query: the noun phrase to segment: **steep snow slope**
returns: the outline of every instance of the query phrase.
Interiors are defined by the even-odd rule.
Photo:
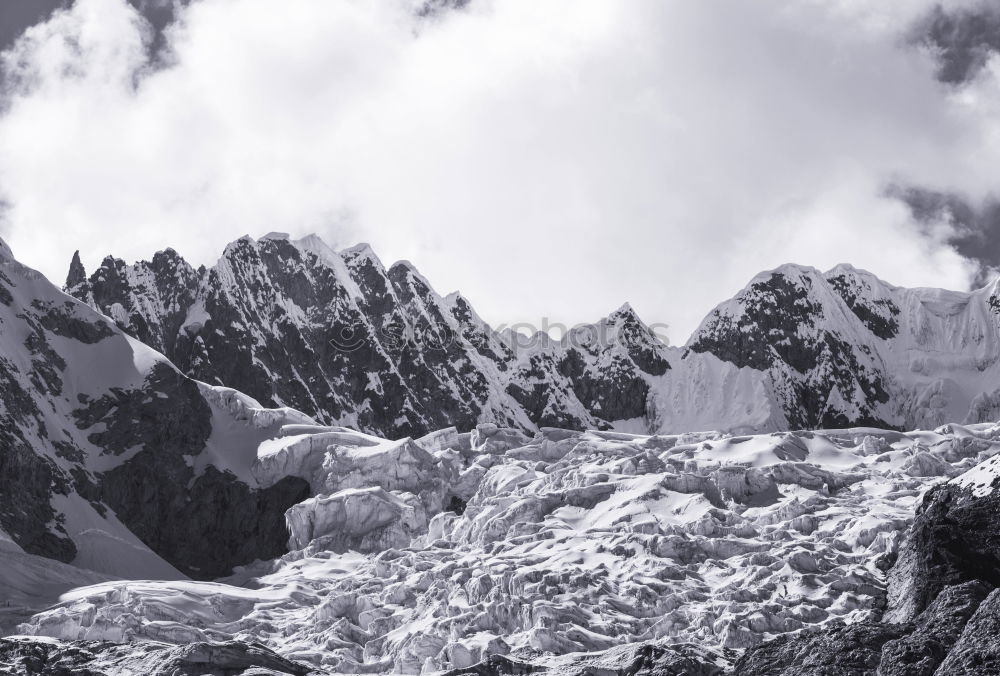
[[[833,287],[814,269],[788,265],[775,271],[759,275],[737,296],[717,307],[703,322],[687,345],[693,352],[712,354],[739,367],[747,367],[766,373],[775,397],[791,428],[837,427],[846,424],[882,424],[879,405],[888,401],[884,372],[872,332],[862,324]]]
[[[72,566],[49,558],[28,554],[4,533],[0,531],[0,589],[4,590],[0,603],[0,634],[6,634],[13,630],[17,624],[56,601],[62,593],[74,588],[112,579],[112,576]]]
[[[313,422],[301,413],[287,410],[263,412],[251,399],[194,382],[178,372],[164,356],[124,333],[105,317],[59,291],[36,272],[16,262],[5,245],[0,250],[0,499],[0,528],[25,554],[42,556],[117,577],[171,579],[225,574],[235,565],[284,552],[284,510],[308,494],[303,480],[286,479],[262,489],[249,471],[257,445],[285,423]],[[0,585],[0,594],[17,591]]]
[[[22,633],[67,639],[156,640],[178,643],[231,638],[261,641],[284,656],[341,672],[419,673],[472,665],[494,654],[563,670],[559,656],[598,651],[601,655],[571,657],[574,663],[620,668],[640,654],[680,659],[672,646],[700,665],[695,673],[718,673],[745,649],[790,632],[877,619],[885,601],[886,574],[924,490],[944,478],[956,476],[1000,452],[1000,426],[947,426],[934,431],[903,433],[867,428],[740,436],[707,433],[651,436],[545,429],[530,439],[517,431],[486,424],[467,434],[449,428],[421,438],[390,441],[340,428],[293,425],[259,446],[253,472],[263,484],[288,473],[306,478],[317,494],[286,513],[294,551],[277,560],[243,569],[227,581],[104,583],[75,590],[19,628]]]
[[[870,274],[843,264],[824,274],[812,268],[789,265],[759,275],[733,299],[720,305],[710,314],[687,343],[692,352],[713,355],[736,366],[750,368],[764,375],[764,386],[791,429],[852,424],[879,424],[900,428],[931,427],[948,422],[980,422],[998,418],[1000,365],[1000,299],[997,282],[976,292],[962,293],[931,289],[905,289],[889,285]]]

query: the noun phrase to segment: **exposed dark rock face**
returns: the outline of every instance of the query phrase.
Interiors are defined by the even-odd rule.
[[[7,356],[0,355],[0,499],[0,526],[27,552],[68,562],[76,555],[76,548],[66,531],[61,517],[51,505],[51,495],[70,493],[71,480],[52,459],[39,454],[35,448],[38,437],[51,443],[49,426],[36,398],[40,395],[56,395],[61,388],[60,362],[51,358],[51,349],[35,321],[23,347],[31,356],[32,371],[23,374],[15,362]],[[4,329],[0,325],[0,337]]]
[[[907,635],[886,643],[883,647],[878,676],[932,676],[958,640],[970,619],[990,592],[990,587],[982,582],[975,581],[945,588],[917,619],[913,631]]]
[[[595,676],[604,674],[619,676],[722,676],[724,671],[709,660],[708,656],[685,645],[667,646],[652,644],[642,644],[614,648],[597,655],[584,655],[552,669],[523,660],[518,660],[500,655],[492,655],[481,663],[465,668],[448,671],[444,676],[520,676],[528,674],[558,674],[562,676]]]
[[[590,410],[601,411],[606,419],[614,420],[640,417],[644,414],[649,385],[626,359],[617,355],[598,378],[590,373],[587,362],[578,350],[568,351],[559,364],[559,372],[570,380],[577,399]]]
[[[0,420],[0,495],[4,499],[0,508],[0,526],[27,552],[69,563],[76,554],[76,547],[66,532],[60,519],[49,502],[52,492],[65,494],[68,490],[65,479],[53,462],[36,454],[33,448],[21,439],[9,422]],[[1,382],[0,389],[9,394]],[[5,403],[10,398],[1,394]],[[55,524],[52,529],[46,524]],[[0,371],[0,382],[4,375]]]
[[[487,326],[461,296],[440,297],[410,263],[400,262],[386,269],[366,244],[335,253],[315,237],[295,242],[276,235],[255,240],[246,237],[229,245],[216,267],[196,272],[171,250],[129,267],[110,256],[85,282],[79,261],[74,260],[65,290],[114,319],[120,328],[165,353],[187,376],[241,390],[267,405],[290,405],[324,422],[344,424],[389,437],[416,436],[451,425],[467,431],[484,421],[527,430],[537,425],[575,428],[610,427],[610,421],[644,417],[650,380],[670,369],[664,347],[627,307],[592,328],[611,340],[581,346],[559,343],[518,350]]]
[[[261,559],[275,558],[287,552],[288,534],[284,519],[285,510],[309,496],[309,483],[296,477],[288,477],[266,489],[255,490],[210,466],[197,478],[180,456],[165,458],[152,451],[145,451],[101,477],[101,496],[119,514],[127,527],[152,549],[185,574],[196,579],[211,579],[229,574],[235,566]],[[188,490],[178,491],[176,486],[189,486]]]
[[[1000,628],[1000,604],[985,600],[991,588],[979,581],[946,588],[914,622],[897,624],[864,623],[784,636],[747,651],[735,664],[731,676],[948,676],[955,673],[984,674],[1000,673],[986,668],[991,661],[1000,659],[1000,654],[994,655],[986,636]],[[978,664],[986,670],[961,671],[957,665]],[[980,641],[971,639],[978,634]]]
[[[823,346],[816,344],[802,344],[797,338],[800,326],[813,326],[822,308],[810,298],[809,289],[794,283],[781,273],[776,273],[764,280],[754,283],[737,297],[746,318],[743,322],[719,309],[715,310],[703,329],[689,347],[696,352],[710,352],[725,361],[760,370],[767,370],[780,359],[799,372],[804,372],[816,366]]]
[[[506,391],[525,411],[529,419],[541,427],[552,427],[573,429],[581,426],[571,404],[576,398],[572,384],[558,377],[559,373],[557,365],[552,357],[546,354],[533,354],[519,366],[520,379],[507,385]]]
[[[416,436],[451,425],[466,432],[482,421],[532,431],[541,426],[608,429],[625,420],[631,429],[678,433],[690,428],[761,431],[868,426],[899,429],[930,428],[949,422],[978,422],[992,418],[1000,351],[976,336],[1000,328],[995,299],[1000,292],[962,294],[896,287],[844,264],[826,273],[790,264],[758,276],[738,295],[713,310],[682,350],[665,347],[627,305],[593,325],[579,326],[560,340],[491,330],[461,295],[439,296],[412,265],[404,261],[386,268],[366,244],[334,252],[315,236],[295,241],[271,234],[258,240],[246,237],[230,244],[213,268],[195,270],[170,250],[130,266],[110,257],[88,278],[74,259],[65,290],[109,316],[125,331],[165,353],[187,376],[241,390],[268,406],[292,406],[327,424],[342,424],[387,437]],[[753,389],[754,402],[719,405]],[[745,372],[721,374],[717,359]],[[704,416],[703,396],[720,408]]]
[[[906,635],[907,626],[860,623],[827,630],[786,635],[747,651],[736,663],[731,676],[874,676],[881,659],[881,649],[888,642]]]
[[[900,313],[900,309],[891,299],[879,298],[871,298],[872,289],[870,284],[865,284],[863,289],[859,289],[859,280],[844,274],[830,276],[828,280],[854,314],[878,337],[885,340],[895,337],[898,333],[899,325],[896,318]]]
[[[935,674],[941,676],[994,676],[1000,673],[1000,642],[996,641],[1000,633],[1000,590],[996,590],[979,606],[975,613],[965,626],[959,638]]]
[[[211,434],[211,412],[195,384],[164,362],[153,367],[142,389],[116,391],[99,399],[91,400],[74,413],[79,429],[99,428],[87,438],[107,454],[121,455],[139,445],[143,449],[116,467],[95,477],[100,501],[109,506],[135,535],[179,570],[193,578],[208,579],[228,574],[233,567],[261,558],[273,558],[286,552],[287,533],[283,516],[286,509],[309,496],[308,482],[291,476],[265,489],[257,490],[210,465],[199,475],[184,458],[199,455]]]
[[[77,307],[70,301],[59,303],[50,301],[34,300],[31,305],[35,312],[33,319],[41,326],[55,335],[72,339],[88,345],[99,342],[114,335],[113,328],[96,317],[82,318],[77,312]],[[21,316],[27,321],[31,321],[32,318]]]
[[[492,655],[482,662],[467,668],[456,669],[446,672],[444,676],[522,676],[527,674],[544,673],[545,669],[525,662],[517,661],[502,655]]]
[[[738,366],[776,373],[785,386],[782,403],[791,428],[832,428],[856,425],[889,428],[893,426],[878,416],[878,405],[889,401],[883,373],[872,360],[872,349],[865,344],[859,344],[829,325],[828,319],[834,309],[843,312],[825,279],[811,271],[789,266],[787,270],[774,272],[752,283],[732,301],[714,310],[698,330],[688,346],[696,353],[709,352]],[[854,297],[852,310],[856,316],[873,314]],[[845,280],[841,277],[835,287],[849,289]]]
[[[69,270],[64,288],[73,291],[73,295],[77,296],[81,295],[85,296],[90,294],[90,288],[85,269],[82,263],[78,249],[72,256]]]
[[[670,368],[670,364],[657,347],[657,341],[647,326],[643,324],[629,305],[612,314],[612,318],[620,318],[618,339],[625,346],[629,359],[640,369],[647,374],[658,376],[665,374]]]
[[[149,674],[160,676],[230,676],[274,674],[302,676],[311,672],[309,668],[280,656],[260,644],[231,641],[219,643],[193,643],[183,646],[173,646],[161,643],[143,642],[124,644],[94,641],[57,642],[19,638],[14,640],[0,639],[0,674],[27,676],[145,676]]]
[[[85,272],[76,257],[67,280],[67,293],[103,309],[128,333],[173,359],[176,336],[192,302],[201,276],[171,248],[154,255],[151,262],[143,262],[130,268],[122,260],[109,257],[105,258],[101,266],[88,280],[80,281]]]
[[[176,371],[166,361],[154,365],[146,379],[142,389],[116,389],[101,398],[84,401],[82,407],[73,412],[78,428],[88,430],[96,426],[100,431],[90,433],[87,440],[101,448],[103,453],[122,455],[138,442],[153,450],[158,457],[168,456],[195,455],[202,449],[211,432],[211,410],[202,398],[196,384]],[[159,396],[148,396],[153,391]]]
[[[886,618],[891,621],[907,621],[925,609],[946,587],[977,581],[995,588],[1000,585],[1000,491],[976,498],[969,489],[949,483],[932,488],[924,497],[897,561],[889,576],[889,607]]]

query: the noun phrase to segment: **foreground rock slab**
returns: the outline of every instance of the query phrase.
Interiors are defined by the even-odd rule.
[[[235,641],[212,643],[199,642],[181,646],[152,642],[118,644],[110,642],[82,641],[67,642],[24,637],[0,639],[0,674],[26,676],[248,676],[282,675],[303,676],[311,672],[309,668],[281,657],[262,645]]]

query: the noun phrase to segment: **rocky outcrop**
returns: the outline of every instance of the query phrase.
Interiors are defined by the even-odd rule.
[[[109,642],[76,641],[70,642],[18,639],[0,639],[0,669],[5,673],[27,676],[100,676],[111,673],[122,676],[231,676],[273,674],[304,676],[310,672],[309,668],[281,657],[262,645],[233,641],[221,643],[194,643],[179,647],[149,642],[123,645]]]
[[[519,676],[529,674],[548,674],[564,676],[593,676],[597,674],[611,674],[627,676],[723,676],[724,670],[712,661],[713,656],[690,646],[676,645],[636,644],[609,650],[596,655],[585,655],[559,660],[552,667],[515,660],[502,655],[494,655],[472,666],[448,671],[443,676]]]
[[[889,576],[887,622],[902,622],[911,620],[925,609],[946,587],[976,581],[995,587],[1000,585],[1000,492],[977,496],[969,488],[947,482],[928,491],[918,509],[907,539]]]
[[[457,325],[445,304],[411,267],[398,265],[388,269],[364,246],[338,254],[315,238],[292,243],[284,236],[272,235],[256,241],[246,236],[228,246],[218,264],[197,274],[194,286],[188,287],[188,275],[160,276],[146,273],[156,264],[143,262],[124,267],[111,258],[89,277],[89,288],[114,287],[122,292],[86,295],[85,286],[66,289],[114,319],[122,329],[143,340],[142,326],[158,326],[153,346],[160,347],[182,371],[201,381],[232,387],[272,406],[292,406],[324,421],[394,436],[417,435],[453,423],[468,427],[483,415],[511,422],[519,419],[489,379],[489,363],[484,370],[479,354],[457,334]]]
[[[975,663],[973,653],[982,651],[982,647],[970,645],[967,634],[985,629],[996,616],[996,609],[982,602],[990,592],[988,586],[978,581],[946,588],[912,623],[864,623],[785,636],[750,650],[736,662],[731,676],[935,676],[946,676],[956,673],[990,674],[985,661],[978,664],[982,671],[956,671],[957,663]],[[974,630],[973,618],[980,628]]]
[[[937,676],[962,676],[985,675],[994,676],[1000,673],[1000,650],[996,638],[1000,632],[1000,591],[993,591],[990,595],[979,607],[965,626],[957,642],[953,645],[936,673]]]
[[[864,623],[787,635],[747,651],[734,665],[732,676],[950,676],[954,674],[1000,674],[1000,655],[994,648],[993,638],[1000,625],[1000,597],[982,582],[972,582],[948,587],[911,623]]]
[[[949,655],[964,632],[971,617],[978,612],[983,601],[992,589],[979,580],[944,588],[934,600],[917,618],[908,634],[884,645],[877,676],[931,676],[940,670],[941,675],[955,673],[941,664],[945,656]]]
[[[88,278],[77,251],[71,262],[65,288],[69,294],[101,309],[127,332],[170,358],[174,357],[175,337],[186,317],[198,286],[200,273],[191,267],[171,248],[155,254],[151,261],[129,267],[120,259],[106,257],[97,272]]]
[[[761,275],[732,300],[715,309],[697,330],[688,345],[693,352],[713,354],[723,360],[771,374],[781,389],[777,391],[791,428],[843,427],[852,425],[886,427],[891,425],[882,417],[881,405],[889,401],[887,378],[870,333],[856,330],[857,317],[852,316],[844,300],[821,275],[812,270],[786,266],[777,271]]]
[[[731,676],[874,676],[882,658],[882,649],[885,644],[906,635],[906,626],[862,623],[820,631],[807,632],[781,637],[749,651],[736,662]]]
[[[790,428],[834,427],[872,425],[902,429],[933,427],[949,422],[978,422],[992,420],[989,400],[1000,372],[1000,325],[991,300],[997,296],[998,283],[969,293],[894,287],[871,274],[843,264],[825,273],[804,266],[786,265],[757,276],[736,297],[719,305],[702,323],[687,344],[694,353],[712,354],[728,363],[761,371]]]

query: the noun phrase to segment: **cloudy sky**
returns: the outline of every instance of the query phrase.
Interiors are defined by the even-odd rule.
[[[411,259],[442,293],[458,289],[493,323],[593,320],[628,300],[647,321],[668,322],[672,341],[681,342],[713,305],[738,291],[755,273],[790,261],[826,269],[842,261],[869,269],[896,285],[968,288],[989,279],[1000,260],[1000,205],[991,197],[1000,179],[1000,14],[996,2],[903,0],[620,0],[472,0],[459,8],[416,0],[133,0],[3,0],[0,4],[3,92],[0,101],[0,232],[22,260],[61,284],[75,248],[90,269],[109,253],[132,262],[170,245],[195,264],[212,264],[226,243],[244,234],[317,232],[337,247],[368,240],[385,261]]]

